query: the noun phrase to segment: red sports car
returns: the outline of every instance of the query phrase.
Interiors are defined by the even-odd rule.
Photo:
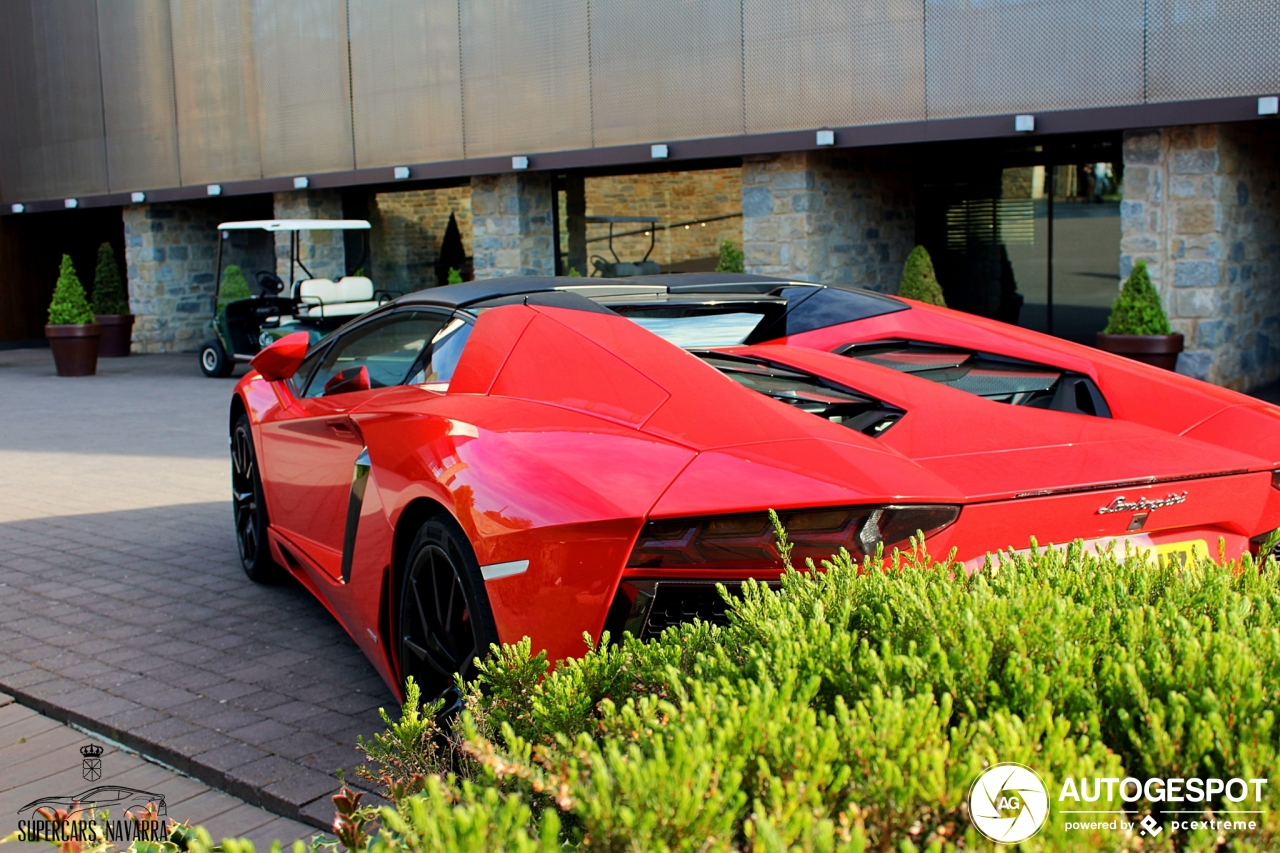
[[[1094,545],[1129,541],[1162,553],[1255,551],[1280,519],[1280,410],[1240,394],[1012,326],[876,293],[751,276],[701,274],[615,280],[507,278],[432,289],[398,298],[309,347],[305,335],[289,336],[262,351],[237,387],[230,410],[235,520],[242,562],[252,579],[266,579],[283,567],[329,607],[396,692],[408,674],[438,694],[492,642],[530,638],[554,660],[583,652],[582,633],[649,636],[690,617],[724,618],[714,583],[776,577],[780,569],[766,510],[777,509],[790,533],[795,559],[890,549],[922,530],[932,552],[979,562],[991,550],[1082,539]]]

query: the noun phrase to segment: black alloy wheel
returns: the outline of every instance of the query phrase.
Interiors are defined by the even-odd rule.
[[[497,634],[479,566],[464,532],[452,517],[442,514],[429,519],[420,529],[410,550],[399,599],[399,621],[401,678],[413,676],[427,701],[445,697],[443,716],[459,708],[461,698],[455,686],[455,673],[466,680],[474,676],[476,659],[488,654],[490,643],[497,643]]]
[[[279,569],[271,557],[266,535],[268,521],[250,425],[247,415],[241,415],[236,423],[231,436],[232,492],[236,538],[242,565],[249,578],[258,583],[272,582],[279,577]]]

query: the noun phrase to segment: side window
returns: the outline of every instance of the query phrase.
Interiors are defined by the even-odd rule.
[[[427,312],[407,311],[397,313],[349,331],[325,351],[307,385],[304,397],[315,397],[404,384],[428,344],[446,324],[447,317]]]
[[[289,382],[295,397],[303,396],[303,391],[307,385],[307,380],[315,369],[321,357],[326,350],[328,342],[324,342],[313,350],[305,359]]]
[[[405,384],[420,384],[450,381],[471,332],[472,326],[461,319],[455,317],[437,333],[432,340],[428,349],[424,351],[413,375]]]

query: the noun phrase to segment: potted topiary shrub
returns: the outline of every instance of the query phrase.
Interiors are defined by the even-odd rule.
[[[104,242],[99,247],[93,287],[92,306],[96,323],[102,328],[98,353],[100,357],[124,357],[129,355],[134,317],[130,312],[129,300],[126,288],[121,278],[114,253],[109,243]]]
[[[744,251],[736,246],[732,241],[726,239],[721,242],[717,264],[715,268],[715,272],[722,272],[741,273],[745,272],[745,260]]]
[[[61,376],[95,375],[101,327],[94,322],[94,315],[69,256],[64,254],[59,275],[49,310],[49,320],[45,329],[54,357],[57,374]]]
[[[1099,349],[1169,370],[1175,370],[1178,355],[1183,349],[1184,341],[1182,333],[1171,333],[1169,321],[1158,293],[1151,283],[1145,260],[1137,260],[1119,295],[1113,304],[1107,327],[1097,335],[1096,345]]]
[[[897,295],[906,298],[941,307],[946,307],[945,299],[934,269],[930,255],[924,246],[917,245],[909,254],[905,262]]]

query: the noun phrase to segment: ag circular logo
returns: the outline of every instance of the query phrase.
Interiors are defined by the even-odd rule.
[[[976,779],[969,793],[969,810],[972,823],[984,836],[997,843],[1016,844],[1032,837],[1042,828],[1048,817],[1049,805],[1046,787],[1038,775],[1028,767],[1014,763],[999,763],[990,767]]]

